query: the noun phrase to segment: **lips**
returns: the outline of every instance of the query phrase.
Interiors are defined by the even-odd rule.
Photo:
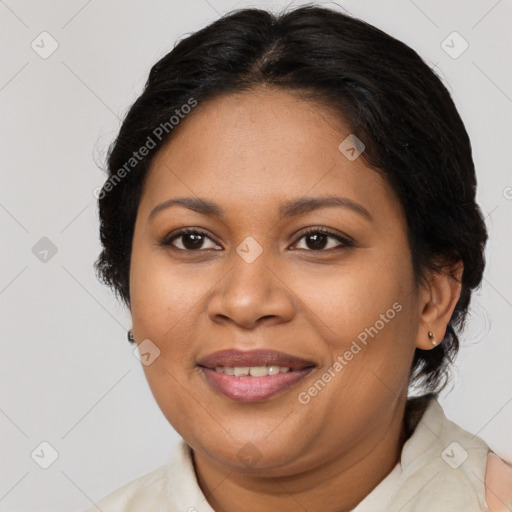
[[[216,352],[199,359],[197,365],[206,368],[213,369],[216,367],[246,367],[273,366],[288,367],[292,371],[297,371],[316,366],[314,362],[295,356],[281,352],[272,350],[263,350],[258,350],[245,351],[233,350],[225,350]]]
[[[254,350],[250,351],[224,350],[209,355],[198,360],[198,366],[211,389],[232,400],[242,402],[256,402],[265,400],[290,389],[312,372],[316,366],[314,362],[295,356],[281,352],[270,350]]]

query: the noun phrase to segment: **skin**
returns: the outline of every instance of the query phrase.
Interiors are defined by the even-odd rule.
[[[130,272],[130,298],[135,340],[150,339],[161,351],[158,358],[144,369],[151,391],[168,421],[192,448],[197,479],[209,503],[217,511],[236,511],[243,502],[245,512],[265,510],[350,511],[392,470],[402,449],[402,421],[414,348],[430,350],[429,329],[441,341],[460,293],[460,283],[444,274],[429,274],[422,285],[413,274],[404,213],[390,185],[359,158],[350,162],[337,147],[351,133],[348,127],[323,108],[288,92],[263,87],[218,98],[196,106],[153,160],[137,213]],[[227,348],[247,349],[272,348],[314,361],[316,370],[295,386],[265,401],[242,404],[213,391],[196,365],[199,357]],[[402,308],[326,386],[305,405],[298,400],[298,394],[309,389],[365,329],[373,325],[397,302]],[[366,208],[372,219],[345,207],[329,206],[281,220],[277,211],[281,204],[301,197],[343,196]],[[224,212],[223,219],[201,214],[178,205],[162,210],[150,219],[150,212],[161,203],[177,197],[199,197],[215,202]],[[329,236],[321,251],[303,233],[307,227],[323,227],[354,240],[352,248]],[[209,236],[194,250],[187,235],[166,246],[159,244],[166,236],[186,227],[201,228]],[[248,264],[235,250],[250,235],[264,250],[256,260]],[[252,449],[257,455],[249,465],[237,456],[238,451]]]

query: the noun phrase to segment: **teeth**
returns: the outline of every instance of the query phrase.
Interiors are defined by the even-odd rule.
[[[269,375],[274,375],[280,373],[285,373],[291,371],[290,367],[270,366],[240,367],[230,367],[216,366],[215,371],[229,375],[240,376],[246,376],[263,377]]]
[[[250,368],[248,367],[235,367],[233,368],[234,374],[234,376],[244,376],[249,374]]]
[[[270,368],[274,368],[276,367],[271,367],[267,368],[266,366],[259,366],[255,367],[250,367],[250,375],[256,377],[263,377],[270,374]]]

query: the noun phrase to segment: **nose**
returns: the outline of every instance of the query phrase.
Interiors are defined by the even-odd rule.
[[[292,291],[287,287],[284,279],[278,272],[269,266],[269,261],[265,256],[265,250],[256,260],[249,263],[242,258],[238,254],[234,254],[232,268],[213,291],[208,304],[208,313],[211,320],[216,323],[227,323],[231,322],[244,329],[252,329],[262,323],[266,325],[273,325],[289,322],[293,317],[296,309]]]

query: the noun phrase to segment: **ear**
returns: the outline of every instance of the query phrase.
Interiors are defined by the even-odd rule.
[[[418,326],[418,330],[416,343],[416,347],[422,350],[430,350],[442,342],[446,332],[446,329],[461,293],[461,281],[463,270],[463,265],[461,259],[448,267],[446,266],[440,270],[431,272],[428,276],[424,284],[421,285],[420,300],[419,304],[420,308],[420,320]],[[433,334],[434,338],[429,338],[429,331]]]

